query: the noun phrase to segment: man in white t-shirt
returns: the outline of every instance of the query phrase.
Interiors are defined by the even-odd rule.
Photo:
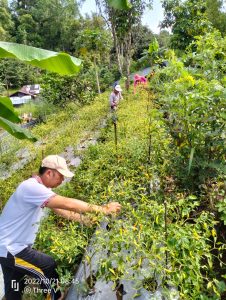
[[[117,108],[119,101],[123,99],[122,94],[121,95],[122,90],[120,86],[121,85],[115,85],[113,92],[110,94],[109,101],[110,103],[111,111],[115,111]]]
[[[68,168],[65,159],[57,155],[50,155],[43,159],[38,175],[28,179],[21,183],[9,199],[4,208],[0,217],[0,262],[3,272],[5,288],[5,296],[6,300],[22,300],[24,285],[24,276],[28,275],[36,278],[35,282],[40,283],[43,292],[47,299],[56,300],[62,299],[61,292],[56,289],[58,281],[58,275],[56,271],[56,264],[53,258],[32,248],[43,214],[43,208],[48,207],[58,214],[70,220],[81,221],[81,214],[87,212],[102,213],[107,215],[118,213],[122,206],[116,202],[112,202],[104,206],[92,205],[80,200],[65,197],[55,194],[51,189],[60,185],[65,177],[71,177],[74,175]]]

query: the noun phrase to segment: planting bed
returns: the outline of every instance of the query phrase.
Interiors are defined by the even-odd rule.
[[[72,281],[73,283],[65,300],[107,300],[132,300],[130,299],[145,300],[151,299],[162,300],[167,295],[168,299],[175,300],[179,299],[178,291],[172,287],[166,291],[162,291],[161,286],[161,280],[153,270],[149,269],[147,262],[144,262],[140,267],[144,275],[137,277],[135,273],[130,273],[129,276],[134,279],[120,280],[115,283],[111,281],[107,282],[105,280],[97,279],[96,276],[101,258],[105,257],[109,254],[103,249],[99,249],[99,247],[96,243],[96,238],[94,234],[83,260],[80,264],[75,276]],[[103,231],[109,231],[107,223],[102,223],[99,229],[97,229],[99,235]],[[149,291],[142,284],[145,283],[145,276],[151,279],[149,283]],[[129,250],[122,250],[118,255],[126,255],[128,251],[134,251],[131,249]],[[117,263],[112,262],[113,268],[118,268]],[[128,270],[132,267],[128,265]],[[88,257],[89,261],[85,258]]]

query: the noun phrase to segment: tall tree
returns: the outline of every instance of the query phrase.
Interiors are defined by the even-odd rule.
[[[127,79],[126,83],[127,89],[129,85],[129,81],[130,67],[132,55],[132,35],[134,30],[137,25],[141,23],[141,18],[145,8],[146,4],[150,4],[153,2],[150,0],[130,0],[131,7],[127,9],[123,10],[119,10],[109,6],[109,0],[95,0],[101,12],[109,25],[110,26],[114,42],[115,49],[117,57],[119,70],[121,75],[126,75]]]
[[[141,26],[137,26],[136,30],[134,30],[132,34],[133,50],[133,57],[132,55],[133,60],[137,60],[141,58],[142,56],[143,51],[148,48],[150,43],[154,36],[153,32],[146,26],[140,25]]]
[[[163,48],[167,48],[169,46],[170,42],[170,33],[166,30],[161,30],[159,34],[155,35],[157,40],[158,40],[159,46],[159,47]]]
[[[8,6],[7,0],[0,0],[0,40],[5,41],[9,41],[11,38],[11,33],[13,30],[14,25]]]
[[[211,30],[211,24],[208,19],[206,11],[207,9],[207,5],[206,0],[187,0],[183,1],[177,0],[163,0],[164,15],[164,19],[161,24],[161,28],[171,27],[173,35],[171,39],[171,46],[174,48],[183,50],[193,41],[195,36],[202,35],[206,32]]]
[[[69,37],[68,32],[72,33],[70,29],[73,24],[73,22],[79,15],[78,5],[76,0],[36,0],[30,1],[26,0],[22,1],[13,0],[11,6],[16,25],[15,35],[17,42],[53,50],[65,50],[65,37]],[[66,47],[69,48],[68,43],[66,43]]]
[[[80,56],[82,56],[90,59],[94,68],[96,79],[98,93],[100,93],[100,87],[99,72],[98,72],[100,61],[104,61],[109,56],[110,50],[112,46],[111,40],[109,38],[109,32],[105,30],[97,29],[99,28],[96,28],[92,29],[85,29],[80,33],[79,37],[76,41],[76,42],[79,46]]]
[[[207,0],[207,16],[208,18],[215,28],[219,30],[222,34],[224,37],[226,34],[226,12],[224,11],[223,10],[223,0]]]
[[[76,55],[90,61],[91,65],[90,68],[93,68],[95,74],[98,93],[100,93],[99,66],[109,61],[110,50],[112,47],[112,42],[109,30],[106,30],[104,20],[100,17],[94,14],[93,14],[91,18],[87,18],[82,20],[81,21],[83,28],[81,28],[79,32],[77,37],[74,42],[74,46],[76,50]]]

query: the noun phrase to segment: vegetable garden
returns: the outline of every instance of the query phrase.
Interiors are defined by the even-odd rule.
[[[173,52],[169,52],[169,67],[158,70],[147,88],[140,87],[139,92],[135,95],[130,92],[126,93],[115,116],[107,116],[106,93],[98,97],[93,104],[79,108],[72,105],[67,110],[49,118],[46,123],[38,126],[31,131],[45,143],[37,148],[29,143],[29,151],[36,153],[36,158],[17,174],[1,182],[2,198],[5,202],[17,184],[38,166],[42,152],[48,154],[53,150],[58,153],[62,152],[66,145],[76,146],[84,133],[95,129],[100,120],[107,117],[107,126],[101,129],[97,145],[90,146],[83,156],[82,163],[76,170],[76,175],[70,183],[66,183],[59,191],[63,195],[101,204],[116,200],[122,204],[123,210],[118,218],[106,218],[110,231],[96,230],[95,253],[103,249],[108,254],[100,259],[95,276],[113,284],[114,289],[121,280],[132,280],[136,282],[137,291],[134,297],[138,297],[142,287],[153,293],[161,284],[161,290],[166,299],[171,285],[177,289],[181,299],[220,299],[225,290],[225,228],[223,224],[225,220],[224,146],[225,124],[225,97],[223,60],[219,60],[218,64],[211,64],[211,56],[215,57],[221,51],[225,51],[225,40],[207,34],[205,38],[197,41],[197,53],[192,58],[192,67],[186,65],[191,58],[190,53],[183,60],[178,60]],[[89,242],[93,229],[62,219],[51,214],[42,224],[36,244],[36,248],[54,256],[58,264],[58,269],[63,281],[70,280]],[[104,220],[96,216],[94,220],[97,224]],[[85,254],[83,259],[91,262],[91,258]],[[117,131],[114,130],[113,122],[117,123]],[[214,38],[218,39],[217,48]],[[61,119],[62,127],[58,125]],[[78,156],[79,151],[74,148]]]
[[[91,204],[103,204],[113,201],[119,202],[122,206],[122,212],[117,216],[87,215],[92,221],[88,224],[82,224],[64,219],[48,211],[42,222],[34,247],[56,259],[62,290],[66,290],[71,286],[67,299],[107,299],[157,299],[211,300],[226,299],[226,184],[225,177],[226,71],[226,39],[216,29],[210,32],[195,37],[183,53],[169,49],[163,51],[161,59],[167,60],[167,66],[163,68],[155,66],[154,76],[150,77],[147,85],[139,85],[135,95],[131,87],[123,92],[124,99],[120,101],[118,109],[113,113],[109,111],[108,103],[109,91],[101,93],[94,98],[94,93],[89,88],[89,83],[83,78],[87,93],[83,89],[79,82],[81,101],[70,101],[75,96],[76,86],[73,77],[60,78],[45,74],[45,87],[47,100],[52,99],[52,104],[61,104],[39,124],[26,133],[28,138],[37,142],[6,140],[6,151],[1,151],[0,186],[1,194],[0,199],[1,209],[20,182],[36,172],[43,157],[50,154],[61,154],[67,158],[69,165],[73,166],[72,158],[67,157],[70,148],[74,158],[81,159],[81,163],[76,167],[75,177],[55,190],[61,195],[86,201]],[[159,60],[155,40],[144,58],[153,62]],[[97,141],[84,150],[83,142],[93,138]],[[42,294],[25,295],[25,299],[42,299]],[[61,59],[77,61],[73,58],[60,53],[55,59]],[[27,153],[27,159],[23,166],[19,164],[24,153]],[[65,65],[65,74],[77,66]],[[96,71],[98,59],[94,50],[93,54]],[[7,121],[3,120],[0,125],[7,130]],[[42,63],[35,57],[35,66],[40,67]],[[86,36],[91,35],[95,41],[96,34],[87,31]],[[9,132],[16,135],[11,124]],[[82,272],[82,276],[75,275],[78,270]],[[46,64],[53,70],[47,59]],[[128,88],[128,75],[125,83]],[[12,110],[10,104],[5,107]],[[174,35],[174,43],[178,42]]]

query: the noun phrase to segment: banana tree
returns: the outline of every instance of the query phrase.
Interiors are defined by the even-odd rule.
[[[46,50],[24,45],[12,43],[4,42],[0,42],[0,58],[11,58],[20,60],[36,67],[60,74],[61,75],[71,75],[77,73],[80,69],[82,61],[65,53],[58,53],[51,51]],[[28,139],[32,141],[37,139],[28,131],[15,124],[20,122],[20,120],[12,105],[11,100],[8,98],[0,95],[0,126],[7,131],[12,135],[19,139]],[[109,5],[117,9],[129,9],[131,6],[128,0],[108,0]]]
[[[12,43],[4,42],[0,42],[0,58],[11,58],[20,60],[31,65],[48,71],[55,72],[61,75],[71,75],[76,73],[80,71],[81,65],[81,60],[80,60],[65,53],[58,53],[51,51],[46,50],[24,45]],[[19,139],[28,139],[32,141],[38,140],[29,132],[14,123],[20,123],[20,119],[14,109],[11,100],[8,98],[0,95],[0,126],[7,131],[12,135]]]

